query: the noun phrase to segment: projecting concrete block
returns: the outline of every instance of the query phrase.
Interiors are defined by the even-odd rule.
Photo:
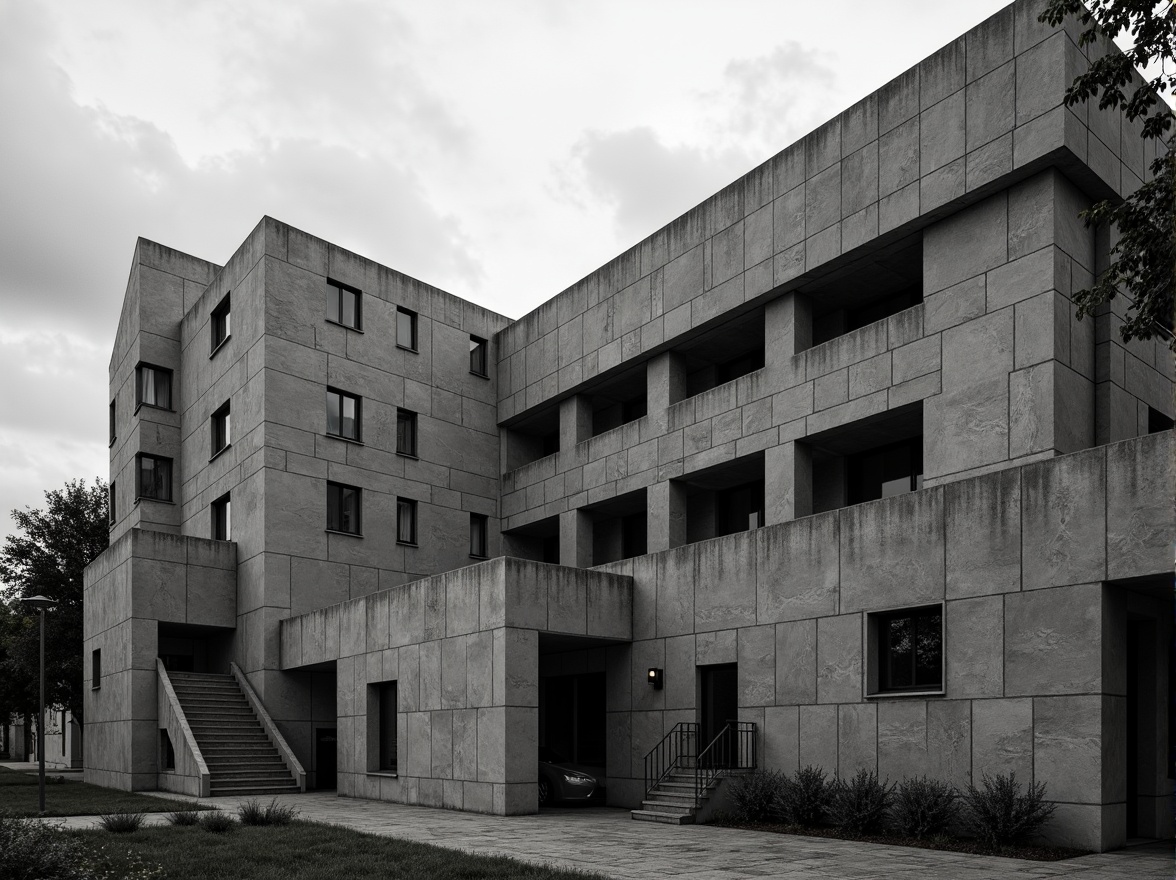
[[[1000,595],[951,601],[945,605],[944,638],[946,679],[946,690],[953,698],[1002,696],[1003,692],[1004,654],[1003,648],[1004,622],[1004,601]]]
[[[998,194],[953,215],[928,228],[924,237],[924,295],[937,292],[1002,264],[1008,260],[1007,233],[1007,206],[1004,194]]]
[[[1010,695],[1061,694],[1098,692],[1102,687],[1102,653],[1091,648],[1102,643],[1102,587],[1099,583],[1006,595],[1004,646],[1005,654],[1005,694]]]
[[[1029,589],[1102,580],[1106,575],[1105,459],[1103,450],[1097,449],[1027,466],[1022,469],[1022,517],[1023,587]]]
[[[856,702],[862,698],[862,623],[860,614],[847,614],[839,616],[820,618],[817,623],[817,698],[820,703]]]
[[[894,781],[926,775],[927,729],[927,702],[922,700],[900,701],[883,700],[877,704],[878,741],[877,746],[878,773],[880,778]]]
[[[839,516],[835,511],[759,530],[755,533],[758,583],[757,618],[760,623],[802,619],[836,613],[839,579]]]
[[[1021,575],[1020,469],[1008,469],[982,477],[950,483],[944,487],[944,511],[946,546],[946,594],[948,599],[1020,590]]]
[[[1000,774],[1015,772],[1018,779],[1027,784],[1033,777],[1033,699],[1011,699],[978,700],[973,703],[972,720],[973,776],[978,785],[983,773]]]

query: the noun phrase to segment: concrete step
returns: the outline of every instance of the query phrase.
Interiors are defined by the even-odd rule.
[[[635,820],[677,825],[693,824],[694,818],[692,814],[685,815],[654,810],[642,810],[631,810],[631,818]]]
[[[658,800],[647,799],[642,801],[644,810],[657,812],[687,814],[694,815],[694,807],[693,803],[687,804],[683,804]]]

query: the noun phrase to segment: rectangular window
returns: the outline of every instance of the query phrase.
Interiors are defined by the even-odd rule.
[[[922,485],[922,437],[920,436],[855,454],[847,457],[847,483],[849,504],[855,504],[890,497],[919,489]]]
[[[488,371],[487,340],[471,335],[469,344],[470,366],[470,372],[479,376],[484,377],[488,376]]]
[[[398,690],[396,681],[380,683],[378,696],[379,706],[379,758],[378,767],[381,772],[396,773],[398,752],[397,733],[397,706]]]
[[[109,443],[113,444],[117,438],[117,433],[116,400],[112,400],[109,405]]]
[[[230,402],[226,401],[223,405],[214,412],[211,417],[211,458],[216,456],[227,448],[231,443],[231,413]]]
[[[225,494],[210,504],[211,514],[211,533],[212,539],[226,541],[231,539],[231,508],[230,493]]]
[[[868,614],[868,634],[870,661],[868,692],[874,694],[920,692],[943,692],[943,614],[941,605],[921,607]]]
[[[361,534],[361,492],[359,488],[336,483],[327,482],[327,530],[357,535]]]
[[[137,406],[147,405],[164,409],[172,409],[171,389],[172,371],[167,369],[147,364],[139,364],[136,373],[136,400]]]
[[[102,670],[101,655],[101,649],[95,649],[92,651],[91,668],[91,683],[92,689],[98,689],[101,685]]]
[[[108,507],[109,521],[112,526],[117,521],[116,497],[116,481],[112,480],[108,487]]]
[[[175,771],[175,757],[174,748],[167,730],[160,727],[160,753],[159,760],[161,769],[167,771]]]
[[[326,295],[326,317],[328,321],[357,330],[361,328],[361,313],[360,290],[337,281],[329,280]]]
[[[399,347],[413,351],[417,351],[417,313],[402,307],[397,307],[396,322],[396,343]]]
[[[137,456],[137,470],[138,478],[137,497],[160,501],[172,501],[172,459],[142,453]]]
[[[327,388],[327,434],[355,441],[360,441],[361,409],[361,398],[333,388]]]
[[[211,351],[214,352],[229,339],[231,332],[231,320],[230,295],[227,293],[211,314]]]
[[[398,497],[397,502],[397,542],[402,544],[417,545],[417,501]]]
[[[417,453],[417,414],[409,410],[397,408],[397,425],[396,452],[401,455],[416,457]]]
[[[485,559],[488,555],[488,516],[479,514],[470,513],[470,556]]]

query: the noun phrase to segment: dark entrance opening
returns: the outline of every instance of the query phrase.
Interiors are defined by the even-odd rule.
[[[603,768],[606,762],[605,703],[605,672],[591,672],[582,674],[550,677],[543,679],[544,714],[543,745],[576,764]]]
[[[315,729],[315,789],[320,790],[332,790],[337,788],[337,728],[320,727]]]
[[[703,754],[720,735],[729,723],[736,723],[738,715],[738,687],[737,664],[699,666],[699,752],[702,763],[713,766],[720,765],[729,761],[734,753],[733,743],[716,743],[704,758]]]

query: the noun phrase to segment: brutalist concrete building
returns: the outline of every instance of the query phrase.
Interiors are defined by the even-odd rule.
[[[223,266],[139,240],[110,366],[111,548],[87,569],[85,778],[114,787],[208,793],[337,787],[340,794],[501,814],[534,813],[540,797],[539,749],[558,751],[606,784],[608,801],[663,818],[646,773],[734,737],[727,764],[791,770],[813,764],[841,777],[867,767],[892,780],[926,774],[962,785],[992,771],[1044,783],[1058,808],[1048,834],[1055,841],[1104,850],[1132,837],[1172,835],[1172,357],[1162,342],[1121,343],[1118,306],[1079,322],[1071,298],[1104,265],[1109,241],[1076,217],[1091,201],[1129,191],[1144,178],[1155,149],[1118,113],[1063,105],[1064,89],[1096,49],[1036,22],[1040,3],[1017,2],[516,322],[266,217]]]

